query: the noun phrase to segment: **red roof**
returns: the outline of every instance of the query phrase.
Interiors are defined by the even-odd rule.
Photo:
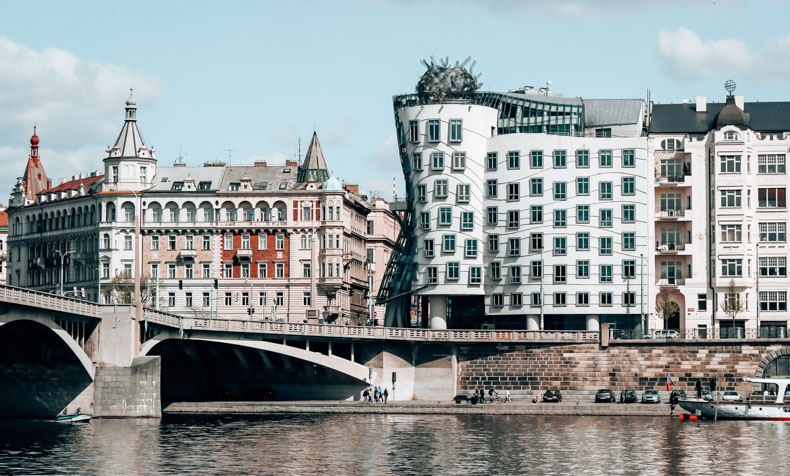
[[[85,177],[81,179],[74,180],[62,183],[55,187],[44,190],[39,193],[50,193],[71,190],[75,190],[79,189],[81,182],[86,188],[94,184],[103,178],[103,174],[98,176]]]
[[[8,225],[8,216],[7,212],[3,211],[0,211],[0,227],[7,227]]]

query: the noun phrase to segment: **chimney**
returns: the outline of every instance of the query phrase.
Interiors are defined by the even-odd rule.
[[[285,165],[285,167],[297,167],[298,165],[299,164],[295,161],[292,161],[286,160]]]
[[[696,96],[696,112],[706,112],[707,110],[707,105],[706,96]]]
[[[742,110],[744,110],[745,103],[744,96],[742,95],[736,95],[735,98],[735,102],[736,106]]]
[[[267,167],[267,162],[265,161],[255,161],[254,163],[254,167]]]
[[[359,185],[355,184],[345,184],[344,187],[345,190],[356,195],[359,195]]]

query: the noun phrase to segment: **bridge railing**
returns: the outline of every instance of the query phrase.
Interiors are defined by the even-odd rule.
[[[51,294],[22,288],[4,285],[0,285],[0,302],[5,302],[46,309],[49,310],[93,317],[101,317],[101,305],[87,301],[66,297]]]

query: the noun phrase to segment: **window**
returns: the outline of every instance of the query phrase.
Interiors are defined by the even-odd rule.
[[[742,240],[742,225],[738,224],[726,224],[721,226],[721,242],[731,242],[740,243]]]
[[[440,121],[437,119],[428,120],[428,140],[431,142],[436,142],[440,141]]]
[[[542,277],[542,269],[543,265],[542,261],[532,261],[531,264],[531,273],[530,275],[532,279],[537,280],[541,279]]]
[[[507,224],[508,228],[517,228],[519,227],[520,217],[520,211],[518,210],[509,210],[508,213],[508,222]]]
[[[159,250],[159,236],[155,235],[151,237],[151,250]],[[108,242],[108,246],[104,247],[105,249],[109,248],[109,244]]]
[[[419,122],[416,120],[410,120],[409,123],[409,141],[413,143],[419,142]]]
[[[741,173],[741,155],[721,155],[720,158],[720,173]]]
[[[118,183],[119,181],[119,167],[117,166],[112,166],[111,169],[111,174],[112,182],[114,183]]]
[[[579,306],[589,306],[589,293],[587,292],[577,292],[576,295],[576,305]]]
[[[496,226],[498,221],[498,208],[496,207],[487,207],[487,225],[492,226]]]
[[[622,235],[623,242],[622,246],[624,251],[635,250],[635,232],[624,232]]]
[[[435,198],[446,198],[448,193],[448,181],[444,179],[439,179],[434,182],[434,192]]]
[[[784,291],[759,291],[759,305],[761,311],[787,311],[786,292]]]
[[[509,280],[510,284],[521,284],[521,267],[518,265],[511,265],[509,268]]]
[[[600,283],[612,283],[612,265],[600,265]]]
[[[599,251],[601,255],[612,255],[612,237],[599,237]]]
[[[275,266],[275,278],[281,279],[285,277],[284,274],[284,263],[276,263]]]
[[[576,164],[577,168],[589,168],[589,150],[576,150]]]
[[[233,250],[233,235],[224,235],[224,250]]]
[[[488,237],[488,251],[493,253],[497,253],[499,250],[499,235],[495,234],[489,234]]]
[[[589,278],[589,268],[590,264],[589,260],[577,260],[576,265],[576,277],[582,279]]]
[[[428,239],[424,240],[424,256],[427,257],[433,257],[434,255],[434,240],[432,239]]]
[[[566,182],[556,182],[553,184],[554,192],[554,200],[566,200]]]
[[[461,215],[461,230],[470,230],[474,229],[474,211],[464,211]]]
[[[420,222],[421,228],[425,230],[430,229],[430,212],[421,212],[420,217]]]
[[[194,278],[194,270],[193,265],[194,264],[188,263],[184,265],[185,267],[185,278],[190,279]]]
[[[669,139],[661,142],[661,150],[683,150],[683,145],[679,140],[675,139]]]
[[[478,241],[475,239],[465,239],[465,257],[469,258],[473,258],[477,257],[478,247]]]
[[[623,167],[635,167],[635,149],[624,149],[622,152],[622,157]]]
[[[543,178],[531,178],[530,181],[530,196],[543,196]]]
[[[738,140],[739,137],[737,133],[733,131],[728,131],[724,133],[724,140]]]
[[[267,271],[268,267],[266,262],[259,262],[258,265],[258,277],[260,278],[264,278],[268,277],[268,273]]]
[[[782,256],[783,257],[759,257],[759,273],[760,277],[787,277],[787,272],[786,257]]]
[[[455,253],[455,234],[448,234],[443,236],[443,246],[442,251],[445,253]]]
[[[206,308],[210,307],[210,293],[206,292],[202,292],[202,307]]]
[[[232,191],[239,191],[240,189],[240,183],[236,182],[234,183],[230,183],[229,186],[229,190]],[[175,188],[175,185],[174,186]]]
[[[464,170],[466,166],[466,153],[457,151],[452,153],[452,170]]]
[[[176,303],[176,301],[175,292],[169,292],[168,295],[168,307],[175,307]]]
[[[542,233],[530,233],[530,251],[539,251],[543,249],[543,237]]]
[[[450,127],[450,142],[458,142],[462,141],[462,119],[452,119],[449,121]]]
[[[554,299],[553,304],[555,306],[566,306],[566,293],[564,292],[555,292],[553,296]]]
[[[577,251],[585,251],[589,250],[589,234],[587,231],[582,233],[577,233]]]
[[[241,244],[240,249],[250,249],[250,235],[242,235],[241,240]]]
[[[303,263],[303,277],[308,278],[312,277],[311,276],[312,269],[311,268],[311,263],[307,262]],[[368,251],[372,251],[374,250],[370,250]]]
[[[451,225],[452,219],[452,209],[449,207],[441,207],[439,210],[439,225],[447,226]]]
[[[202,237],[201,244],[202,250],[207,251],[211,249],[211,237],[208,235],[203,235]],[[265,239],[259,237],[259,250],[260,248],[260,240],[263,239],[263,243],[265,244]]]
[[[602,200],[612,200],[612,182],[600,182],[599,187],[599,198]]]
[[[520,194],[520,190],[519,183],[512,183],[508,184],[508,189],[507,200],[512,201],[514,201],[519,200]]]
[[[436,284],[438,281],[438,277],[437,268],[433,266],[430,266],[426,268],[427,279],[427,283],[430,284]]]
[[[105,279],[110,277],[110,270],[109,263],[102,263],[102,278],[106,278]]]
[[[783,187],[779,188],[758,188],[758,208],[786,208],[786,189]]]
[[[531,223],[535,224],[543,222],[543,205],[532,205],[530,209],[531,213]]]
[[[634,279],[636,275],[636,271],[635,260],[623,260],[623,279]]]
[[[534,150],[530,152],[530,168],[543,168],[543,150]]]
[[[245,292],[243,292],[242,295],[241,304],[246,307],[250,306],[250,297],[249,293]]]
[[[176,241],[176,236],[174,235],[170,235],[168,239],[168,250],[176,250],[177,246]]]
[[[413,153],[412,156],[412,170],[415,171],[422,170],[423,166],[422,159],[422,154],[420,153]]]
[[[508,256],[520,256],[520,238],[516,237],[508,238]]]
[[[723,208],[741,208],[741,190],[721,190],[720,193],[721,200],[720,201],[720,206]]]
[[[612,292],[601,292],[600,295],[600,305],[603,306],[612,306],[613,299],[612,298]]]
[[[764,222],[759,224],[760,242],[786,242],[786,222]]]
[[[707,298],[706,294],[698,294],[698,299],[697,310],[700,311],[706,311],[707,309]]]
[[[185,307],[189,308],[193,307],[193,300],[192,293],[190,292],[186,292],[185,295]]]
[[[589,205],[577,205],[577,213],[576,222],[580,224],[589,223]]]
[[[460,266],[458,262],[448,262],[447,265],[447,277],[446,275],[447,280],[458,280],[460,276]]]
[[[612,150],[599,150],[599,159],[600,167],[612,167]]]
[[[442,170],[444,167],[444,154],[441,152],[435,152],[431,154],[431,170]]]
[[[468,203],[470,199],[470,184],[458,184],[456,192],[456,199],[458,203]]]
[[[231,306],[232,304],[232,293],[229,292],[225,292],[224,295],[224,305],[227,306]]]
[[[566,168],[567,164],[567,154],[565,150],[556,150],[553,152],[554,164],[554,168]]]
[[[500,293],[498,293],[492,295],[492,306],[498,308],[503,307],[504,303],[504,295]]]
[[[169,263],[168,266],[168,278],[172,279],[176,278],[176,264],[174,263]]]
[[[155,278],[159,277],[159,264],[157,263],[151,263],[150,267],[151,271],[151,278]]]
[[[521,293],[512,293],[511,296],[511,306],[514,307],[519,307],[523,305],[523,294]]]
[[[493,280],[497,280],[501,279],[501,263],[497,261],[493,262],[492,261],[490,265],[491,273],[491,277]]]
[[[771,154],[769,155],[758,155],[758,174],[786,174],[785,161],[785,154]]]
[[[469,266],[469,284],[481,284],[482,280],[482,268],[478,266]]]
[[[531,294],[531,302],[532,306],[540,306],[542,303],[541,294],[536,292]]]
[[[417,186],[417,197],[416,197],[418,202],[425,203],[427,200],[427,189],[426,185],[422,184]]]
[[[279,234],[277,235],[276,236],[275,245],[275,249],[278,250],[283,250],[284,248],[284,235],[280,234]]]
[[[635,306],[636,302],[635,295],[636,297],[636,293],[632,291],[628,291],[630,292],[623,292],[623,306],[627,307],[631,307]]]
[[[567,217],[567,211],[563,209],[554,210],[554,227],[557,228],[557,227],[562,228],[566,227],[567,223],[566,215]]]
[[[622,195],[635,195],[635,177],[622,177]]]
[[[566,276],[566,265],[555,265],[554,270],[553,283],[565,283],[567,279]]]
[[[600,211],[599,224],[601,228],[612,228],[612,209],[601,209]]]
[[[206,279],[210,278],[211,276],[211,267],[210,263],[202,263],[201,272],[201,278]]]
[[[519,151],[508,151],[508,169],[520,169],[520,155]]]
[[[131,235],[125,235],[124,238],[124,249],[127,250],[132,250],[133,238]]]
[[[487,168],[489,171],[493,171],[497,170],[498,166],[498,156],[497,152],[490,152],[488,153],[487,154]]]
[[[306,234],[305,235],[301,235],[300,242],[301,240],[301,249],[310,249],[311,247],[311,236]],[[369,225],[372,222],[368,222]],[[367,234],[371,234],[370,232]]]
[[[228,278],[232,278],[233,276],[232,275],[233,267],[231,263],[224,263],[223,266],[223,277]]]
[[[267,294],[264,290],[264,292],[259,292],[259,296],[258,305],[264,307],[262,306],[266,306],[267,300]]]
[[[627,204],[622,206],[622,223],[635,223],[635,205],[631,204]]]
[[[721,259],[721,277],[738,277],[742,276],[742,259]]]
[[[598,138],[611,138],[611,128],[599,128],[595,129],[595,137]]]
[[[311,292],[307,291],[303,291],[303,306],[307,307],[311,306],[312,299]]]
[[[497,191],[498,181],[495,179],[490,179],[492,180],[487,180],[487,197],[490,198],[496,198],[497,196]]]
[[[589,177],[579,177],[576,179],[577,185],[577,195],[589,195]]]

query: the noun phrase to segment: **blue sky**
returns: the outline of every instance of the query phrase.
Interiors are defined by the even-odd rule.
[[[155,146],[160,166],[172,164],[181,150],[190,165],[227,157],[231,148],[233,163],[250,163],[257,158],[279,163],[296,155],[300,137],[303,154],[315,126],[330,169],[340,178],[391,199],[393,176],[402,184],[395,143],[391,98],[395,94],[412,92],[424,68],[419,61],[432,55],[460,60],[472,55],[485,89],[504,91],[525,85],[541,86],[550,79],[553,90],[567,96],[644,98],[649,87],[656,102],[676,102],[702,94],[720,102],[724,97],[723,81],[733,78],[747,101],[790,100],[790,5],[782,1],[697,0],[650,2],[632,0],[564,1],[471,0],[225,1],[44,2],[31,1],[4,3],[0,17],[0,170],[0,190],[8,191],[23,171],[33,123],[37,123],[45,167],[52,178],[100,169],[105,147],[113,142],[123,122],[123,105],[130,87],[135,87],[139,124],[147,144]]]

